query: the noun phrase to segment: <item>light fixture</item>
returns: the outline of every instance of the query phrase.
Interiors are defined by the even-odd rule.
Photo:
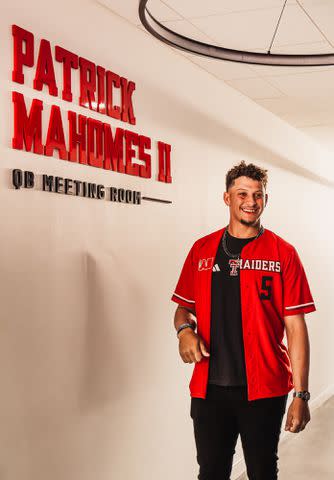
[[[147,31],[163,42],[171,46],[187,52],[210,58],[232,61],[241,63],[277,66],[321,66],[334,64],[334,53],[312,54],[272,54],[271,50],[287,0],[285,1],[276,26],[270,46],[267,53],[263,53],[231,49],[201,42],[182,35],[168,28],[153,17],[147,7],[148,0],[139,0],[139,15],[141,22]],[[323,36],[323,33],[305,10],[298,0],[298,4]]]

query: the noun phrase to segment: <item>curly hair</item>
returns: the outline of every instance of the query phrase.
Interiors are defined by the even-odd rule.
[[[259,167],[251,163],[247,165],[243,159],[239,164],[235,166],[227,172],[226,177],[226,191],[228,191],[229,187],[234,184],[235,179],[241,176],[245,176],[255,180],[261,181],[265,189],[266,189],[268,179],[267,172],[268,170]]]

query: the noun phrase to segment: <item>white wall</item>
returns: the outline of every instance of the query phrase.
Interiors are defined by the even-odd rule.
[[[307,126],[299,127],[299,129],[311,137],[325,148],[332,152],[334,147],[334,126],[332,123],[327,125],[319,125]]]
[[[263,224],[295,245],[303,261],[318,310],[307,317],[311,343],[310,389],[313,398],[320,396],[334,383],[333,367],[332,277],[334,270],[332,248],[333,221],[332,208],[334,171],[329,154],[302,134],[213,78],[179,55],[92,1],[80,0],[49,2],[11,0],[1,7],[0,38],[2,47],[0,109],[2,113],[0,182],[1,220],[1,325],[0,350],[1,392],[0,475],[7,480],[61,480],[176,478],[193,479],[197,472],[188,386],[193,366],[183,364],[180,358],[173,323],[174,304],[169,300],[186,253],[195,239],[226,224],[229,219],[222,198],[226,170],[242,159],[253,161],[269,169],[269,204],[263,216]],[[105,171],[11,149],[12,125],[11,90],[23,92],[28,98],[37,98],[107,121],[99,115],[11,82],[11,27],[13,23],[33,31],[36,40],[45,38],[136,81],[135,105],[137,120],[135,131],[172,144],[173,183],[165,186],[159,182]],[[146,195],[173,199],[173,205],[144,202],[140,207],[44,193],[36,190],[13,190],[10,184],[10,171],[13,167],[140,190]],[[235,462],[235,476],[242,456],[239,442]],[[121,122],[110,121],[113,126],[131,127]]]

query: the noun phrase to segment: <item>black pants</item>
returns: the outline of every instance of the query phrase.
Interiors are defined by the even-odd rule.
[[[209,384],[206,399],[192,397],[190,414],[193,421],[199,471],[197,478],[201,480],[230,480],[233,458],[239,432],[241,438],[241,442],[249,480],[274,480],[278,479],[277,453],[282,421],[285,412],[288,394],[280,396],[247,401],[247,386],[222,386]]]

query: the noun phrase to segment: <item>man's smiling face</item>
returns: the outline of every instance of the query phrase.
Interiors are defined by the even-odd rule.
[[[268,196],[261,181],[255,180],[245,176],[240,176],[234,180],[233,184],[229,187],[228,192],[224,192],[224,200],[230,209],[230,217],[237,222],[239,222],[247,226],[255,226],[258,222],[267,202]]]

